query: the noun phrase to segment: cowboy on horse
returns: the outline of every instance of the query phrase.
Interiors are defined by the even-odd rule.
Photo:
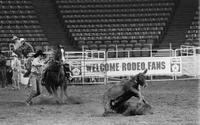
[[[46,88],[48,92],[56,98],[58,103],[62,102],[62,104],[65,100],[64,99],[64,95],[67,98],[67,79],[69,79],[70,75],[68,76],[66,72],[70,72],[69,66],[65,66],[69,64],[65,64],[65,58],[64,47],[62,45],[58,45],[57,49],[54,53],[53,58],[51,61],[50,60],[48,66],[44,69],[42,77],[43,84]],[[61,95],[60,93],[61,99],[59,97],[57,91],[59,86],[61,90]]]

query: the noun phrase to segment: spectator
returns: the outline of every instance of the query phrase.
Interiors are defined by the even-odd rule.
[[[7,79],[7,84],[9,85],[13,85],[12,79],[13,73],[12,67],[11,66],[7,66],[7,75],[6,73]]]
[[[21,63],[19,59],[18,59],[16,54],[14,53],[12,54],[13,58],[12,65],[13,73],[12,82],[13,80],[13,85],[14,89],[20,89],[20,78],[21,74],[20,76],[21,72]]]
[[[7,87],[6,86],[6,80],[7,82],[6,73],[6,60],[4,55],[0,50],[0,84],[2,87],[3,88]]]

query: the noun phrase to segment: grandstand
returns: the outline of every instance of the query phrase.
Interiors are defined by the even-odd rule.
[[[56,3],[58,9],[60,13],[61,19],[64,24],[66,30],[69,34],[74,42],[79,45],[79,49],[83,45],[89,49],[103,50],[114,49],[116,44],[121,49],[142,49],[143,45],[147,44],[151,44],[155,47],[157,47],[162,39],[166,31],[169,22],[172,17],[176,7],[177,1],[169,0],[161,0],[163,1],[155,0],[138,0],[134,1],[130,0],[112,0],[108,1],[104,0],[75,0],[69,1],[61,0],[57,0]],[[100,45],[104,43],[104,46]]]
[[[34,46],[44,46],[49,45],[64,44],[67,50],[81,50],[84,45],[85,49],[95,50],[112,51],[116,49],[121,50],[135,50],[164,49],[169,48],[169,44],[171,43],[173,48],[177,48],[184,43],[188,44],[188,42],[193,45],[198,45],[199,41],[199,17],[198,0],[194,0],[190,1],[186,0],[54,0],[56,1],[48,0],[44,1],[34,0],[0,0],[1,5],[0,8],[0,24],[1,29],[0,34],[1,39],[0,40],[1,49],[5,50],[9,49],[7,44],[11,43],[11,38],[13,34],[24,38]],[[141,52],[138,56],[145,56]]]
[[[186,33],[185,37],[186,39],[185,44],[188,45],[199,46],[199,41],[200,37],[199,32],[200,34],[200,28],[199,26],[200,22],[199,18],[200,12],[200,7],[198,7],[195,12],[195,15],[191,24],[187,32]]]
[[[16,35],[20,37],[26,38],[27,42],[29,42],[34,46],[43,46],[48,45],[48,39],[45,34],[42,27],[41,26],[37,16],[37,12],[35,11],[33,6],[30,0],[0,0],[1,5],[0,6],[0,31],[0,35],[1,39],[0,40],[1,50],[8,50],[9,48],[9,43],[13,42],[11,41],[12,35]]]

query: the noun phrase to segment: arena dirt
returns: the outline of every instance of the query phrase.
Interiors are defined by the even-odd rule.
[[[133,116],[125,117],[120,115],[109,117],[102,117],[103,109],[101,102],[102,102],[102,94],[112,85],[96,85],[74,86],[68,86],[68,92],[70,99],[67,100],[67,104],[58,105],[54,98],[48,96],[47,92],[43,90],[43,95],[35,99],[34,100],[34,104],[31,106],[27,106],[23,103],[28,94],[30,90],[23,87],[19,90],[13,90],[9,88],[0,89],[0,125],[45,125],[49,124],[54,125],[196,125],[200,124],[199,121],[199,116],[198,112],[200,112],[199,93],[200,88],[199,86],[199,82],[195,80],[188,80],[184,81],[179,81],[157,82],[149,82],[148,88],[143,89],[143,94],[147,101],[153,106],[153,110],[154,114],[150,115],[138,116]],[[135,102],[138,100],[132,97],[131,102]]]

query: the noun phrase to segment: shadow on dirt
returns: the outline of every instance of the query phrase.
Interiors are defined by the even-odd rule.
[[[49,96],[40,96],[40,97],[33,99],[33,105],[55,105],[62,104],[60,105],[69,104],[83,104],[84,102],[80,97],[72,96],[68,97],[64,102],[61,102],[57,101],[55,97]]]

